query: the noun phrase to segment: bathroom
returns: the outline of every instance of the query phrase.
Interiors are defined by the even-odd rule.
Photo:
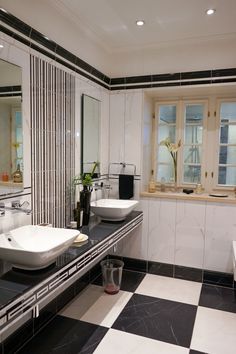
[[[203,18],[201,25],[206,34],[198,27],[197,38],[194,31],[187,36],[179,31],[172,41],[175,16],[169,14],[162,1],[157,1],[161,9],[159,27],[163,34],[156,39],[145,9],[139,1],[136,12],[133,0],[126,4],[129,17],[122,21],[134,21],[141,16],[146,22],[144,28],[129,27],[130,35],[124,35],[125,27],[114,27],[109,20],[95,38],[99,9],[93,10],[81,0],[79,4],[83,10],[84,18],[76,18],[80,13],[74,1],[36,1],[23,0],[19,3],[0,0],[1,15],[0,59],[20,69],[20,79],[0,86],[21,86],[21,90],[12,96],[19,98],[13,107],[22,107],[23,151],[20,164],[23,180],[20,193],[12,190],[8,197],[0,194],[0,204],[11,209],[12,201],[18,200],[29,213],[5,209],[5,215],[0,216],[0,234],[5,233],[24,225],[46,223],[63,228],[73,220],[73,206],[79,193],[69,188],[73,177],[80,174],[82,157],[81,140],[81,96],[85,95],[100,102],[99,123],[99,175],[95,182],[98,186],[92,195],[93,200],[105,197],[118,198],[118,172],[134,174],[134,199],[139,201],[138,210],[143,212],[143,223],[107,251],[107,255],[124,260],[124,284],[118,295],[104,297],[100,284],[94,280],[100,273],[99,261],[92,263],[89,273],[82,273],[76,281],[77,288],[84,288],[80,295],[72,283],[60,291],[56,304],[53,298],[41,307],[38,317],[32,319],[29,311],[14,328],[1,332],[1,353],[30,353],[34,344],[39,348],[42,335],[54,327],[64,333],[60,319],[64,319],[66,334],[73,326],[88,333],[87,344],[79,348],[79,338],[65,353],[105,353],[112,344],[116,349],[115,353],[125,353],[124,344],[128,350],[168,353],[233,353],[235,348],[236,308],[234,296],[233,257],[232,241],[236,240],[235,231],[235,194],[232,186],[223,190],[215,190],[215,194],[227,194],[228,197],[208,197],[216,178],[211,176],[216,162],[211,159],[217,149],[213,142],[217,133],[214,115],[220,102],[236,102],[235,29],[233,18],[235,5],[229,0],[224,7],[220,0],[211,3],[193,1],[185,14],[187,18],[185,25],[190,26],[189,13],[196,13]],[[201,182],[206,194],[183,194],[180,186],[177,196],[166,172],[166,192],[160,193],[159,181],[156,186],[157,192],[150,193],[148,189],[156,157],[152,152],[155,145],[156,116],[161,105],[175,105],[180,113],[182,106],[196,102],[207,108],[207,134],[203,137],[208,144],[202,147],[204,159]],[[139,329],[128,330],[129,325],[118,321],[118,315],[129,311],[128,303],[138,306],[141,297],[162,298],[164,310],[170,300],[191,307],[190,321],[198,323],[192,332],[184,337],[175,322],[176,318],[161,319],[171,323],[175,335],[168,326],[158,330],[159,322],[150,323],[151,312],[162,311],[157,307],[144,310],[149,314]],[[99,6],[104,7],[105,17],[115,20],[122,10],[112,1],[113,7],[101,1]],[[42,354],[56,349],[56,339],[52,338],[51,346],[41,350]],[[0,121],[1,159],[7,142],[3,144],[2,121]],[[85,306],[87,293],[90,309],[82,316],[79,308]],[[217,10],[214,16],[208,18],[204,11],[211,6]],[[98,313],[106,300],[112,313]],[[147,46],[142,31],[147,25],[150,39]],[[59,85],[53,90],[49,81],[50,75]],[[1,274],[8,271],[7,264],[0,262]],[[59,88],[61,80],[70,89],[65,92]],[[224,28],[221,23],[220,14],[226,16]],[[174,11],[183,20],[176,4]],[[179,6],[184,7],[188,1],[181,0]],[[2,283],[2,293],[9,288]],[[150,0],[149,9],[157,5]],[[145,325],[151,334],[144,333]],[[195,190],[196,181],[189,188]],[[177,126],[177,134],[183,139]],[[94,20],[93,32],[90,26]],[[126,330],[119,330],[123,324]],[[62,340],[58,345],[66,345]],[[80,297],[73,302],[75,295]],[[123,25],[117,20],[116,25]],[[141,319],[145,312],[140,312]]]

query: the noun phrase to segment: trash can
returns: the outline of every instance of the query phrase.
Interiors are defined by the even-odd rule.
[[[108,294],[115,294],[119,292],[122,278],[122,272],[124,264],[124,262],[120,260],[114,259],[108,259],[101,262],[102,274],[104,291]]]

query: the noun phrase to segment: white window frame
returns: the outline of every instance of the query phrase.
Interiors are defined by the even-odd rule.
[[[184,166],[183,159],[183,143],[184,139],[185,115],[185,105],[198,104],[203,104],[204,106],[203,128],[202,145],[201,144],[202,150],[201,173],[201,183],[204,188],[205,182],[205,169],[206,162],[204,158],[205,153],[206,149],[207,139],[207,124],[209,104],[209,99],[181,99],[177,100],[171,100],[155,101],[155,121],[153,127],[154,132],[153,137],[153,146],[152,153],[154,157],[152,160],[153,164],[152,168],[154,172],[154,176],[158,175],[157,174],[157,161],[158,145],[157,141],[158,139],[159,107],[163,105],[176,105],[176,139],[175,144],[181,139],[182,143],[181,147],[178,152],[177,161],[177,185],[180,187],[195,187],[197,183],[191,183],[183,182],[183,175],[184,171],[183,166]],[[156,181],[159,183],[161,181]]]
[[[228,190],[230,191],[235,189],[235,186],[225,185],[218,184],[218,172],[219,162],[220,142],[220,127],[221,123],[220,110],[221,103],[228,102],[236,102],[236,97],[234,98],[225,98],[221,97],[216,99],[215,121],[215,148],[214,161],[213,172],[214,174],[212,184],[213,182],[212,188],[216,190]],[[236,123],[232,124],[231,122],[232,125],[236,125]]]
[[[185,105],[194,105],[201,104],[204,106],[203,113],[204,111],[203,118],[203,123],[202,128],[203,126],[202,139],[202,144],[200,145],[202,150],[202,154],[201,155],[202,157],[200,167],[201,165],[201,182],[200,182],[205,188],[205,181],[206,163],[206,159],[203,157],[206,155],[207,137],[207,124],[209,107],[209,103],[207,99],[185,99],[180,101],[181,110],[180,123],[180,127],[182,139],[182,147],[179,154],[180,158],[178,162],[179,166],[179,170],[178,173],[180,177],[181,175],[180,182],[180,186],[193,187],[195,187],[197,183],[191,183],[183,182],[184,176],[184,162],[183,151],[185,131]]]
[[[153,142],[152,147],[153,145],[152,151],[152,155],[155,157],[152,159],[153,167],[152,165],[152,169],[154,172],[154,176],[157,176],[157,165],[158,145],[158,133],[159,113],[159,107],[163,105],[176,105],[176,131],[175,135],[176,137],[176,141],[178,141],[179,130],[178,123],[179,109],[180,109],[178,100],[173,100],[167,101],[169,100],[165,100],[161,101],[157,101],[155,104],[155,117],[153,127]],[[178,172],[177,175],[178,177]]]

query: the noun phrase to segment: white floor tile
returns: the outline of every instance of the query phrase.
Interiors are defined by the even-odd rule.
[[[144,278],[135,292],[139,294],[151,296],[169,300],[190,304],[197,305],[199,300],[201,289],[201,283],[194,282],[178,279],[160,276],[149,274],[147,274]]]
[[[146,353],[151,354],[155,354],[159,353],[164,354],[189,354],[189,349],[167,343],[131,334],[124,332],[119,331],[112,329],[110,329],[96,349],[94,353],[95,354],[142,354]]]
[[[118,294],[113,295],[109,295],[104,292],[102,287],[94,285],[90,285],[85,291],[72,302],[60,313],[61,315],[80,320],[108,327],[112,326],[112,325],[131,297],[133,293],[126,292],[120,290]]]
[[[235,354],[236,350],[236,314],[212,309],[201,307],[199,305],[197,312],[191,345],[191,348],[200,351],[215,354]]]

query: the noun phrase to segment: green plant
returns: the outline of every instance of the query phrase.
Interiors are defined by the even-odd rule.
[[[93,180],[93,176],[97,167],[99,166],[99,162],[94,162],[93,168],[92,169],[90,173],[83,174],[79,176],[75,176],[73,180],[74,187],[75,186],[81,184],[83,185],[83,187],[90,191],[92,186]]]

